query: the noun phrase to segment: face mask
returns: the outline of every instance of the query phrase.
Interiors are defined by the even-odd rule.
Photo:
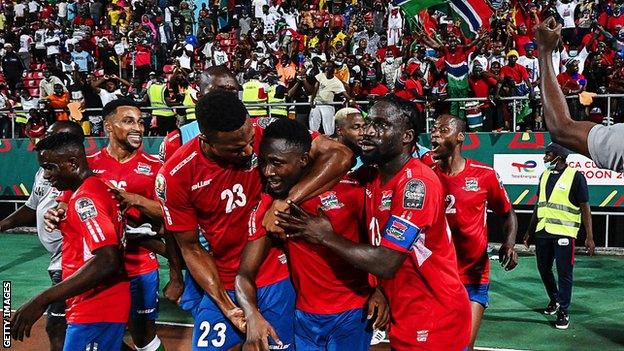
[[[558,157],[557,155],[557,157],[550,161],[546,162],[545,160],[544,165],[544,166],[547,170],[552,171],[556,168],[557,163],[556,161]]]
[[[356,59],[359,60],[361,60],[362,56],[363,55],[356,55]]]
[[[341,61],[337,61],[335,62],[337,66],[337,67],[341,67],[343,66],[343,62]]]
[[[392,57],[386,57],[385,59],[386,63],[390,63],[389,64],[394,62],[394,58]]]

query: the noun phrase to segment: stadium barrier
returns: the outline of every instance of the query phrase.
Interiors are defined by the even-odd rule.
[[[613,100],[618,99],[617,109],[624,114],[624,94],[597,94],[593,97],[594,101],[589,107],[581,106],[589,110],[593,107],[601,107],[601,111],[606,110],[603,123],[608,125],[613,124]],[[431,125],[435,118],[435,111],[431,107],[433,102],[441,102],[448,103],[457,102],[462,103],[487,101],[489,98],[471,98],[453,98],[422,100],[413,100],[414,103],[424,103],[428,107],[424,109],[426,123],[425,130],[429,133]],[[518,115],[520,104],[530,100],[525,96],[517,97],[503,97],[493,102],[501,101],[507,104],[511,111],[511,131],[516,131],[518,126]],[[244,104],[249,107],[263,107],[268,109],[270,115],[271,108],[276,106],[285,107],[290,110],[297,106],[310,106],[310,103],[305,102],[299,103],[268,103]],[[8,115],[11,119],[11,134],[13,138],[16,134],[15,114],[29,112],[21,109],[10,109],[8,110],[0,111],[0,115]],[[170,107],[140,107],[141,111],[147,114],[153,109],[185,110],[188,106],[172,106]],[[315,104],[318,106],[327,105],[331,105],[337,108],[345,105],[344,101],[325,104]],[[355,101],[358,106],[363,107],[368,105],[372,102],[368,100]],[[570,101],[579,99],[578,94],[565,97]],[[101,111],[101,108],[87,108],[83,111]],[[54,112],[60,112],[65,111],[56,109]],[[536,95],[536,100],[539,101],[539,95]],[[541,110],[541,102],[537,107]]]

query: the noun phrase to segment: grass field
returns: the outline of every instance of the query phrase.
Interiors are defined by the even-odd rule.
[[[569,330],[561,331],[553,328],[554,316],[545,316],[538,313],[548,302],[532,256],[521,257],[520,264],[514,271],[505,272],[492,260],[490,301],[477,343],[478,347],[529,350],[624,350],[624,269],[624,257],[600,256],[595,257],[577,256],[572,304],[570,312],[571,324]],[[35,235],[1,234],[0,241],[0,280],[12,280],[12,308],[16,309],[24,302],[49,285],[49,279],[47,274],[48,256]],[[168,301],[163,301],[161,305],[160,322],[192,323],[190,316]],[[166,266],[161,271],[161,288],[166,281],[167,271]]]

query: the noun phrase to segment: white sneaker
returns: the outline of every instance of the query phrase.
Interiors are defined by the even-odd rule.
[[[373,333],[372,339],[371,341],[371,345],[376,345],[382,342],[387,342],[387,339],[386,332],[381,330],[376,329]]]

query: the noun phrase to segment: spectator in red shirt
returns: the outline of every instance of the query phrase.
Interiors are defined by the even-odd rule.
[[[578,60],[571,59],[566,62],[566,71],[561,73],[557,76],[557,80],[562,90],[563,94],[567,96],[572,95],[576,95],[584,91],[586,86],[587,82],[584,76],[578,72],[579,69]],[[576,120],[583,120],[585,115],[584,110],[581,106],[578,99],[566,99],[572,118]]]
[[[488,98],[488,100],[481,101],[480,105],[484,120],[483,123],[483,132],[491,132],[495,127],[494,114],[496,111],[496,107],[491,103],[492,93],[496,88],[498,82],[496,78],[492,73],[485,71],[479,62],[474,64],[472,72],[469,77],[469,83],[471,91],[474,97],[481,98]]]
[[[528,72],[525,67],[517,63],[518,58],[519,56],[517,50],[510,50],[507,55],[508,64],[502,67],[500,73],[502,80],[509,79],[516,85],[512,96],[523,96],[529,94],[532,100],[534,97],[534,92],[531,84],[529,80]],[[497,96],[499,96],[499,92],[497,88]],[[501,84],[499,82],[499,88]]]

